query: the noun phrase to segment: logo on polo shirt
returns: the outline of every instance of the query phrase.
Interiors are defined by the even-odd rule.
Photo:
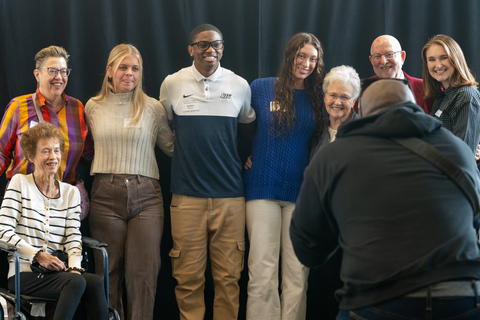
[[[194,94],[185,95],[184,93],[183,98],[186,98],[191,96]]]
[[[230,99],[232,95],[233,94],[224,93],[223,92],[220,96],[221,99]]]

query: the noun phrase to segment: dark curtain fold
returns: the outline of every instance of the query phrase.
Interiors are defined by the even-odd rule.
[[[99,90],[104,76],[108,53],[118,43],[131,43],[138,47],[144,59],[144,87],[148,95],[158,98],[160,85],[165,77],[193,63],[187,52],[189,33],[197,24],[210,23],[215,25],[224,33],[225,49],[222,65],[251,82],[257,78],[277,75],[285,44],[297,32],[305,31],[315,34],[323,44],[326,71],[341,64],[353,66],[363,78],[374,74],[368,58],[372,41],[379,35],[389,34],[398,38],[407,54],[404,70],[412,76],[421,77],[421,49],[431,36],[441,33],[449,35],[459,43],[474,74],[480,74],[480,61],[475,59],[480,51],[480,2],[476,0],[239,0],[182,0],[174,1],[152,0],[33,0],[12,1],[0,1],[0,108],[4,108],[13,97],[33,92],[37,86],[33,74],[35,52],[52,44],[64,46],[71,55],[69,67],[73,69],[66,90],[67,94],[79,99],[84,103]],[[155,319],[179,319],[174,294],[175,281],[171,276],[171,268],[168,253],[172,245],[170,229],[169,206],[170,159],[157,152],[165,203],[165,230],[162,245],[162,268],[158,284]],[[307,319],[333,319],[337,309],[331,290],[339,283],[325,283],[335,277],[334,267],[311,272]],[[246,268],[242,274],[240,320],[245,318],[246,285],[248,278]],[[212,317],[213,282],[209,278],[206,285],[207,319]],[[87,186],[92,182],[87,168],[79,167]],[[0,189],[4,189],[4,177]]]

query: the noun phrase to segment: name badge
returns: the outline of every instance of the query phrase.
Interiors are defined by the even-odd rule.
[[[30,128],[32,128],[38,124],[39,123],[35,121],[31,121],[29,127]]]
[[[125,118],[124,121],[124,128],[127,128],[132,119],[130,118]],[[130,128],[137,128],[141,126],[138,125],[134,125],[136,126],[130,126]]]
[[[435,112],[435,115],[438,117],[440,117],[442,113],[442,112],[443,111],[439,110]]]
[[[183,101],[183,113],[192,112],[200,111],[200,108],[199,101],[195,99],[191,99]]]
[[[276,111],[277,111],[281,108],[279,108],[279,104],[273,101],[271,101],[270,104],[270,110],[271,112]]]
[[[271,101],[270,104],[270,112],[276,111],[280,111],[280,104],[277,102]],[[285,112],[286,110],[284,109],[283,111]]]

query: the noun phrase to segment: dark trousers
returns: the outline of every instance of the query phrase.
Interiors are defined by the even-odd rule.
[[[440,297],[432,298],[429,303],[427,298],[402,298],[396,299],[373,306],[354,310],[341,310],[337,317],[337,320],[348,320],[352,319],[359,320],[388,320],[393,319],[416,320],[427,319],[444,320],[476,320],[480,319],[480,308],[477,304],[479,297]]]
[[[108,307],[106,301],[103,282],[101,278],[93,274],[85,273],[81,275],[75,273],[63,272],[46,273],[40,278],[38,273],[30,272],[22,272],[20,275],[20,283],[21,293],[27,295],[45,298],[58,299],[57,305],[55,311],[54,320],[68,320],[72,319],[79,303],[81,299],[86,304],[88,320],[103,320],[108,319]],[[10,291],[15,292],[14,277],[8,278],[8,287]]]

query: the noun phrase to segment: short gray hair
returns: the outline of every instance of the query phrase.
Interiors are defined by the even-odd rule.
[[[59,58],[64,58],[67,63],[68,63],[69,57],[70,57],[66,50],[63,47],[59,46],[52,46],[54,45],[47,47],[42,49],[36,54],[34,59],[36,64],[36,69],[40,68],[47,59],[52,57]]]
[[[323,91],[324,93],[328,91],[328,89],[332,82],[336,81],[340,81],[345,84],[350,84],[353,89],[353,98],[356,99],[359,97],[361,88],[360,79],[358,74],[355,69],[350,66],[343,65],[332,68],[327,74],[324,79],[323,86]]]

